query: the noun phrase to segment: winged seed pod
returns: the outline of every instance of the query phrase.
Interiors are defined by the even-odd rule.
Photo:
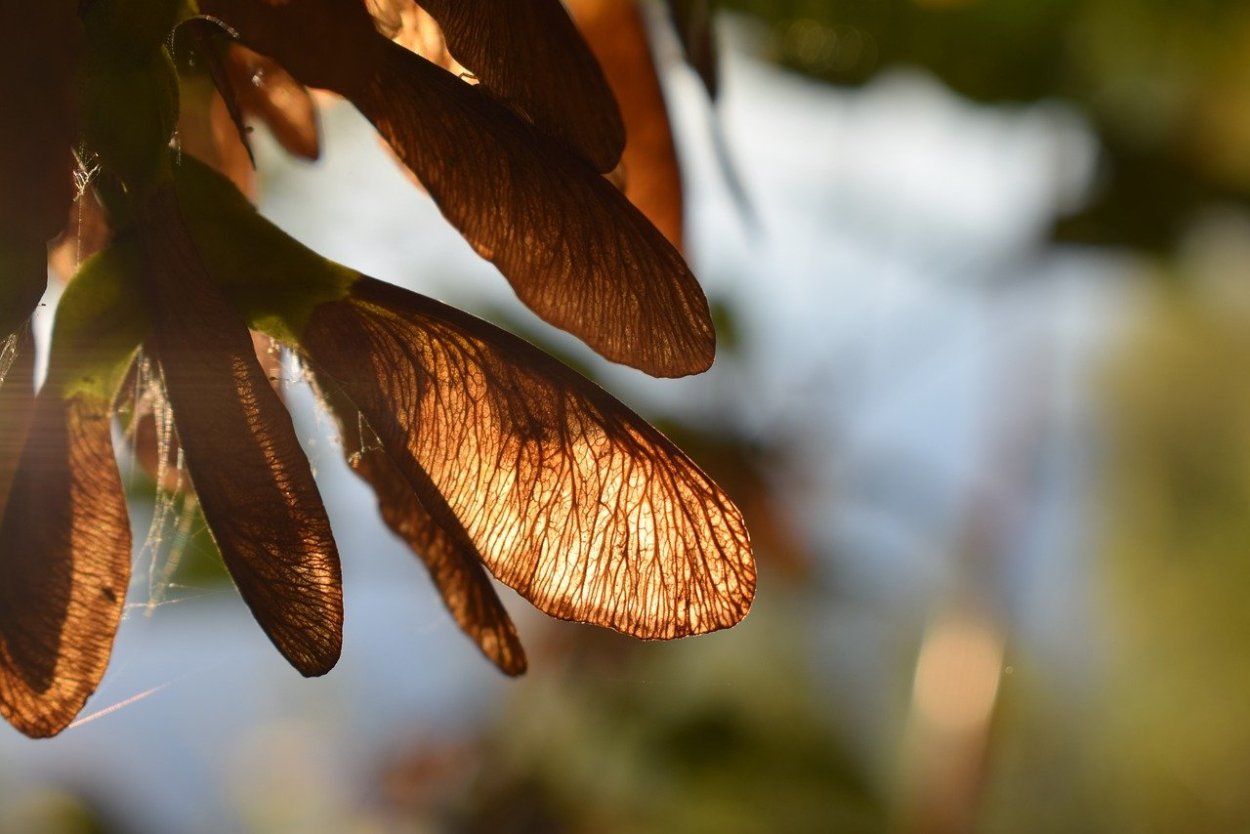
[[[667,439],[607,393],[522,340],[457,310],[334,264],[294,241],[256,213],[234,184],[193,157],[194,140],[169,149],[172,130],[213,124],[192,111],[210,102],[179,69],[170,47],[190,40],[239,124],[243,98],[230,89],[231,61],[266,67],[296,99],[288,111],[263,98],[249,108],[290,125],[295,149],[309,149],[303,85],[327,87],[353,99],[429,189],[445,214],[539,312],[608,356],[662,376],[695,372],[710,364],[714,340],[703,294],[674,247],[598,173],[619,158],[619,113],[600,71],[558,2],[531,4],[550,47],[526,59],[497,2],[428,3],[457,60],[478,64],[481,85],[472,85],[386,39],[357,0],[158,0],[88,0],[61,17],[86,34],[74,118],[46,115],[54,124],[82,126],[60,137],[99,167],[82,198],[99,202],[110,241],[79,268],[57,308],[46,382],[35,392],[27,306],[4,308],[11,320],[0,347],[0,714],[28,736],[51,736],[72,722],[105,673],[129,582],[132,541],[111,432],[122,384],[138,361],[155,369],[206,525],[247,605],[276,648],[304,675],[324,674],[339,658],[343,613],[339,557],[322,502],[286,411],[254,354],[253,334],[262,333],[300,356],[340,429],[349,463],[375,491],[383,520],[417,551],[457,624],[505,674],[520,674],[527,664],[517,631],[492,586],[491,574],[551,616],[609,627],[641,638],[666,639],[731,627],[747,613],[754,595],[756,571],[742,515],[725,494]],[[179,39],[198,10],[211,14],[257,53],[241,53],[203,33]],[[3,229],[30,248],[58,234],[58,222]],[[6,268],[0,275],[0,296],[25,299],[31,271]],[[60,160],[21,180],[29,190],[57,181]],[[501,60],[538,81],[516,86]],[[571,71],[584,83],[554,86],[549,80]],[[4,161],[22,148],[6,138]]]
[[[678,252],[650,222],[583,157],[569,153],[565,143],[540,130],[483,88],[465,83],[377,32],[360,0],[293,0],[275,5],[255,0],[202,0],[202,9],[227,23],[248,46],[275,59],[304,84],[328,88],[350,100],[368,118],[427,189],[441,211],[479,253],[498,267],[524,303],[553,325],[572,332],[605,357],[659,376],[679,376],[706,370],[714,358],[715,336],[705,295]],[[482,1],[459,6],[492,6]]]

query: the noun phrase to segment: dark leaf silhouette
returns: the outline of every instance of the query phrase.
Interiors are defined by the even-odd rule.
[[[0,239],[0,338],[4,338],[18,330],[30,317],[47,287],[47,243],[36,238],[18,237],[7,240]]]
[[[602,173],[615,168],[625,144],[625,129],[612,92],[594,55],[584,42],[560,0],[531,0],[522,4],[509,0],[425,0],[420,4],[441,24],[450,54],[477,77],[482,86],[538,127],[581,155]]]
[[[172,187],[155,193],[145,207],[138,226],[145,258],[145,283],[152,329],[147,345],[159,365],[190,475],[206,520],[228,568],[253,614],[277,647],[303,675],[320,675],[332,668],[340,653],[342,620],[341,579],[337,552],[321,500],[289,416],[257,361],[251,339],[239,315],[213,285],[184,226]]]
[[[35,391],[34,378],[34,342],[29,326],[24,326],[0,343],[0,520],[3,512],[24,444],[34,406]]]
[[[84,35],[74,1],[49,0],[37,3],[5,3],[0,11],[0,30],[11,34],[0,54],[0,112],[4,112],[4,127],[0,131],[0,268],[0,341],[15,331],[28,318],[46,288],[47,243],[63,228],[74,193],[72,175],[74,164],[71,152],[77,130],[73,87]]]
[[[199,5],[203,13],[221,22],[247,45],[276,60],[301,83],[313,87],[331,90],[351,99],[369,83],[384,46],[390,43],[375,27],[361,0],[289,0],[279,3],[250,0],[203,0]]]
[[[712,21],[712,0],[666,0],[668,11],[687,61],[699,75],[710,98],[715,99],[719,90],[718,55]]]

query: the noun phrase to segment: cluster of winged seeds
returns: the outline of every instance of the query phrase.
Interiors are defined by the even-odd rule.
[[[489,580],[491,574],[551,616],[601,625],[643,638],[674,638],[732,626],[746,614],[755,591],[755,567],[742,517],[720,488],[656,430],[605,392],[524,341],[469,315],[324,259],[262,218],[250,204],[246,116],[262,118],[290,151],[309,157],[319,152],[312,87],[333,92],[359,109],[477,253],[494,263],[529,308],[607,357],[660,377],[698,373],[712,364],[715,340],[705,297],[678,250],[626,196],[636,196],[675,239],[681,215],[655,178],[676,176],[666,125],[646,102],[659,94],[645,48],[620,44],[625,32],[644,32],[634,3],[572,3],[590,31],[610,32],[617,46],[599,45],[602,65],[559,0],[169,0],[42,0],[4,5],[5,31],[24,33],[0,52],[0,92],[6,111],[0,148],[0,609],[0,714],[29,736],[55,735],[77,715],[105,672],[129,582],[133,546],[112,431],[137,362],[154,369],[167,399],[182,456],[209,530],[244,600],[279,651],[306,676],[326,673],[339,658],[343,615],[339,556],[320,496],[284,405],[255,354],[254,334],[263,334],[299,356],[342,431],[344,453],[376,493],[382,517],[421,557],[457,623],[504,673],[519,674],[527,665],[515,628]],[[92,218],[94,254],[78,265],[57,309],[46,379],[36,392],[29,320],[46,285],[49,244],[76,217],[79,248],[84,214]]]

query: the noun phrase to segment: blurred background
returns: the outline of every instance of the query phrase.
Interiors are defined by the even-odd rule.
[[[324,156],[316,165],[290,160],[258,129],[261,211],[326,256],[495,320],[567,359],[664,429],[734,496],[747,515],[762,573],[754,611],[734,630],[669,644],[636,642],[599,629],[548,620],[504,590],[532,660],[525,678],[503,679],[456,629],[417,561],[378,519],[371,493],[346,469],[330,427],[288,363],[289,395],[339,538],[348,613],[342,663],[326,678],[304,681],[275,653],[222,573],[194,515],[175,501],[152,502],[152,483],[132,473],[137,575],[110,671],[78,723],[55,740],[34,742],[0,726],[0,832],[1145,832],[1250,830],[1250,604],[1250,380],[1250,6],[1213,0],[725,0],[714,17],[719,76],[713,103],[658,7],[646,7],[683,173],[687,253],[717,312],[721,350],[711,373],[663,382],[602,362],[528,313],[410,184],[351,107],[323,101]]]

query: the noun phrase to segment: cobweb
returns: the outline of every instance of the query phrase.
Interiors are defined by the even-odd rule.
[[[308,456],[313,475],[317,476],[323,454],[329,454],[334,458],[341,458],[354,465],[363,453],[381,448],[381,442],[361,412],[355,410],[355,425],[348,425],[346,417],[343,424],[330,410],[318,385],[318,381],[298,352],[283,349],[283,378],[285,395],[294,415],[310,415],[313,421],[312,432],[304,434],[301,442]]]
[[[186,600],[187,596],[174,596],[173,592],[198,590],[178,585],[173,580],[191,543],[202,532],[204,524],[186,469],[182,450],[178,443],[172,414],[159,373],[148,356],[140,355],[136,361],[129,392],[130,414],[121,414],[124,424],[123,435],[129,448],[131,481],[136,484],[147,479],[139,474],[143,470],[154,483],[152,514],[145,537],[134,558],[135,584],[145,588],[145,600],[131,603],[127,609],[140,609],[149,617],[158,607]]]
[[[143,538],[134,555],[130,611],[141,611],[149,618],[157,608],[227,591],[223,588],[205,588],[180,584],[174,580],[193,549],[211,541],[187,468],[158,366],[142,352],[137,357],[118,410],[121,435],[128,450],[128,480],[132,491],[152,488],[152,513]],[[315,424],[302,441],[315,477],[320,457],[326,450],[319,441],[329,441],[329,451],[338,457],[342,452],[337,422],[322,409],[313,389],[311,375],[295,353],[280,346],[276,341],[261,338],[257,342],[258,357],[289,406],[310,405]],[[367,450],[381,445],[361,415],[352,444],[354,449]]]
[[[80,144],[74,154],[76,162],[73,177],[75,190],[74,205],[75,245],[73,263],[75,271],[83,260],[83,223],[84,200],[88,189],[100,172],[100,167],[97,154],[87,151],[85,144]]]
[[[18,333],[13,333],[8,336],[0,347],[0,383],[2,385],[17,355],[19,337]]]

